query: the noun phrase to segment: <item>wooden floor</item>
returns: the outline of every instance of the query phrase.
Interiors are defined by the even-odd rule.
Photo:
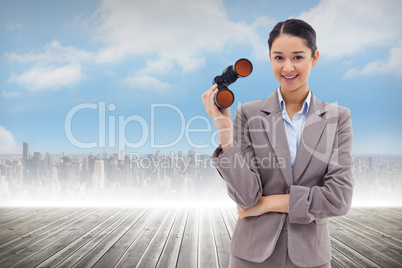
[[[0,211],[0,267],[164,267],[227,267],[229,258],[228,249],[237,216],[234,209],[222,208],[54,208],[2,207]],[[402,267],[402,208],[352,208],[347,216],[331,219],[330,226],[332,245],[332,267]]]

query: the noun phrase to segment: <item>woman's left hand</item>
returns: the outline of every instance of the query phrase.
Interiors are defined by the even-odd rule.
[[[266,209],[265,198],[263,195],[259,200],[253,207],[247,208],[242,208],[238,206],[237,205],[237,210],[239,217],[239,219],[243,219],[250,216],[259,216],[267,212]]]
[[[259,216],[268,212],[288,213],[289,199],[290,198],[289,194],[280,194],[277,195],[262,196],[256,204],[252,207],[245,209],[237,206],[238,216],[239,214],[239,219],[243,219],[250,216]]]

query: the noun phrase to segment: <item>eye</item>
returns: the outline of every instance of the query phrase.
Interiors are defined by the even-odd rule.
[[[295,56],[294,59],[297,60],[301,60],[304,58],[301,56]]]
[[[279,56],[275,56],[275,60],[283,60],[283,57]]]

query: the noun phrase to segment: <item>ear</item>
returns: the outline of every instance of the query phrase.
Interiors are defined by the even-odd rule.
[[[270,62],[272,62],[271,57],[271,52],[269,50],[269,56]]]
[[[315,66],[318,60],[319,56],[319,52],[317,49],[314,54],[313,61],[312,62],[312,66]]]

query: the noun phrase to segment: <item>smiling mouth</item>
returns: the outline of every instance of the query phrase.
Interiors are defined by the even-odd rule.
[[[285,80],[292,80],[296,78],[299,74],[296,75],[290,76],[288,76],[282,75],[283,78],[285,78]]]
[[[295,74],[297,75],[290,76],[282,75],[282,76],[286,82],[292,82],[297,78],[299,74]]]

